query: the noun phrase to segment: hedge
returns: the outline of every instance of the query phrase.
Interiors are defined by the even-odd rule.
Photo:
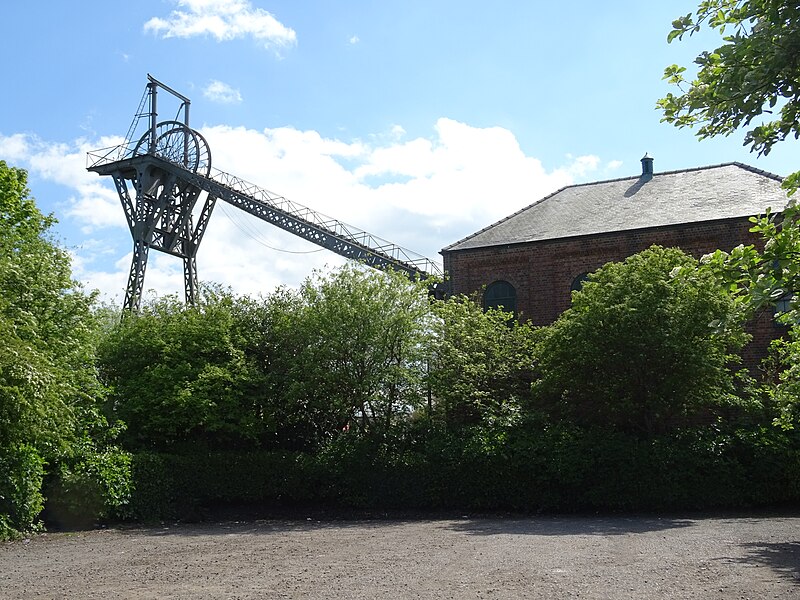
[[[800,439],[797,434],[766,428],[723,433],[712,428],[645,440],[609,431],[550,426],[540,431],[509,430],[499,444],[468,436],[432,435],[428,444],[410,449],[398,440],[380,443],[346,435],[316,455],[270,451],[255,452],[140,453],[133,456],[132,470],[134,485],[131,501],[118,516],[141,521],[206,518],[221,508],[245,505],[268,512],[275,507],[314,507],[381,510],[400,509],[540,512],[545,511],[651,511],[753,507],[790,503],[800,501]]]

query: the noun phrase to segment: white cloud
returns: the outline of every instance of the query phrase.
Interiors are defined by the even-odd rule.
[[[15,134],[5,137],[0,134],[0,159],[8,161],[17,161],[22,160],[28,155],[29,151],[27,136],[24,134]]]
[[[623,161],[619,160],[612,160],[607,163],[606,168],[607,171],[615,171],[619,169],[623,166]]]
[[[205,35],[210,35],[218,41],[227,41],[238,38],[251,37],[263,43],[265,47],[276,48],[290,47],[296,43],[296,32],[279,22],[272,14],[262,9],[253,7],[249,0],[174,0],[178,6],[167,18],[153,17],[145,23],[144,30],[165,38],[175,37],[184,38]]]
[[[26,134],[17,134],[7,137],[0,136],[0,157],[7,157],[19,163],[35,175],[45,180],[64,186],[74,194],[65,200],[61,209],[65,214],[78,220],[84,233],[90,233],[98,228],[115,227],[127,227],[117,194],[113,187],[108,187],[97,175],[86,170],[87,152],[93,148],[114,146],[122,142],[121,138],[111,137],[99,139],[91,143],[85,140],[78,140],[74,144],[50,143]]]
[[[360,182],[366,184],[373,178],[400,176],[407,180],[375,186],[371,193],[380,198],[379,206],[411,211],[424,217],[434,226],[443,227],[457,223],[464,223],[464,235],[470,233],[469,227],[479,228],[498,219],[571,182],[573,165],[580,165],[583,170],[590,168],[585,157],[571,160],[569,168],[547,173],[539,160],[525,155],[511,131],[498,127],[478,128],[446,118],[440,118],[435,125],[435,135],[430,138],[418,138],[401,143],[393,143],[372,149],[365,161],[354,172]]]
[[[356,35],[354,35],[350,37],[348,41],[352,45],[358,44],[360,40],[358,36]]]
[[[215,126],[201,129],[211,148],[214,166],[314,209],[436,260],[440,249],[571,182],[573,177],[600,168],[597,156],[570,157],[561,168],[547,172],[537,158],[526,156],[511,131],[498,127],[480,128],[446,118],[438,119],[429,136],[398,140],[402,127],[392,127],[397,136],[377,136],[369,143],[326,138],[315,132],[285,127],[258,131],[241,127]],[[130,238],[117,194],[111,181],[86,172],[84,154],[87,146],[110,145],[108,140],[51,145],[25,136],[0,137],[0,154],[8,150],[25,156],[26,165],[40,177],[65,185],[64,213],[90,242],[76,243],[76,276],[121,304],[130,263]],[[211,218],[197,258],[200,279],[227,285],[241,293],[269,292],[279,285],[297,285],[315,269],[341,264],[344,259],[221,202]],[[181,260],[151,251],[144,288],[164,293],[182,293],[183,280]]]
[[[236,104],[241,103],[242,99],[240,91],[223,82],[216,80],[212,80],[203,92],[204,96],[213,102],[228,104]]]
[[[400,125],[396,124],[391,127],[390,133],[392,137],[397,140],[405,136],[406,130]]]
[[[565,169],[570,176],[580,179],[584,178],[590,173],[595,172],[598,168],[600,164],[600,157],[593,155],[587,155],[576,157],[571,156],[573,155],[567,155],[567,157],[571,162]]]
[[[81,282],[90,290],[96,289],[101,290],[104,300],[113,300],[121,305],[124,298],[132,252],[122,256],[116,256],[114,251],[105,240],[95,240],[89,239],[78,246],[70,249],[73,278]]]

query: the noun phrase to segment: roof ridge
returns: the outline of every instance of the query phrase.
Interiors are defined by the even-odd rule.
[[[709,165],[664,171],[659,172],[657,171],[653,174],[653,178],[664,175],[671,175],[681,173],[701,171],[730,166],[736,166],[757,174],[763,175],[779,181],[783,181],[783,177],[767,171],[736,161],[730,161],[728,162],[720,163]],[[641,174],[632,176],[616,178],[573,184],[561,188],[562,190],[573,187],[579,187],[616,182],[627,180],[633,180],[641,178]]]
[[[762,169],[743,163],[736,161],[734,161],[728,164],[739,166],[739,167],[757,174],[771,178],[777,181],[783,182],[785,178],[784,177]]]
[[[630,176],[568,185],[560,188],[507,216],[443,248],[440,253],[445,252],[507,221],[562,192],[567,189],[593,186],[629,180],[639,180],[641,175]],[[747,171],[767,177],[777,181],[782,182],[784,178],[773,173],[736,161],[731,161],[722,163],[653,173],[652,179],[665,175],[672,175],[682,173],[695,172],[725,167],[734,166],[741,168]]]
[[[460,244],[506,221],[510,219],[557,194],[568,188],[575,187],[576,183],[571,185],[562,187],[543,197],[536,201],[497,221],[488,225],[481,229],[453,243],[442,249],[440,253]]]

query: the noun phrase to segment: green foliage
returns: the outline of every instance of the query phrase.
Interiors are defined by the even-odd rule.
[[[720,408],[737,403],[734,379],[728,367],[733,358],[731,353],[740,350],[747,338],[740,328],[730,328],[723,333],[714,335],[709,323],[727,318],[734,308],[732,302],[715,283],[713,276],[696,271],[696,261],[679,250],[654,246],[619,263],[610,263],[591,275],[580,291],[574,293],[572,306],[550,327],[544,331],[537,352],[539,377],[533,387],[537,405],[553,416],[580,424],[608,427],[649,436],[684,425],[691,419],[712,414]],[[679,268],[695,272],[695,277],[673,277],[672,272]]]
[[[99,520],[124,514],[131,495],[131,487],[130,454],[115,448],[107,448],[100,452],[94,451],[60,464],[58,472],[54,474],[47,488],[48,499],[47,506],[47,520],[61,527],[76,528],[90,526]]]
[[[0,446],[31,443],[48,459],[58,456],[74,433],[75,422],[71,406],[92,402],[88,394],[96,391],[89,340],[92,326],[89,310],[91,297],[83,294],[71,278],[69,256],[46,237],[54,220],[41,214],[28,194],[25,171],[10,167],[0,160],[0,399]]]
[[[791,205],[782,212],[775,214],[768,210],[765,215],[751,218],[753,225],[751,231],[761,235],[765,247],[760,251],[753,245],[741,245],[729,252],[717,251],[703,258],[702,263],[736,299],[738,310],[737,319],[749,318],[763,309],[781,304],[779,319],[788,324],[800,324],[800,224],[800,209]]]
[[[261,399],[252,381],[257,378],[254,367],[245,356],[234,316],[234,299],[226,291],[205,290],[196,306],[186,307],[173,296],[156,299],[145,307],[140,314],[127,314],[107,333],[98,350],[102,378],[110,386],[109,405],[111,414],[129,425],[126,440],[131,447],[164,448],[189,441],[202,444],[233,445],[254,444],[263,434],[265,425],[260,417]]]
[[[229,506],[246,506],[264,509],[285,506],[296,507],[319,499],[318,492],[322,487],[316,476],[313,461],[307,455],[277,451],[197,451],[190,454],[176,454],[141,452],[133,455],[132,468],[134,484],[131,499],[119,516],[140,521],[154,521],[166,519],[201,519],[212,511]]]
[[[198,445],[210,448],[313,448],[352,427],[366,434],[378,436],[406,417],[423,399],[422,368],[429,309],[426,286],[394,273],[367,272],[352,264],[330,274],[310,277],[298,291],[281,289],[264,299],[237,298],[219,291],[206,293],[195,307],[185,307],[174,298],[158,299],[137,315],[129,315],[109,331],[100,347],[100,369],[111,390],[110,411],[128,424],[127,442],[131,447],[166,450],[181,445]]]
[[[50,478],[69,462],[84,439],[97,438],[95,450],[101,451],[111,431],[99,413],[104,391],[97,381],[94,362],[95,321],[91,312],[93,296],[85,293],[71,278],[70,256],[49,238],[49,229],[55,222],[52,217],[42,215],[29,195],[26,172],[0,161],[0,458],[10,461],[9,472],[12,479],[11,505],[0,506],[0,520],[4,522],[2,535],[9,535],[8,527],[20,531],[32,527],[42,506],[41,487],[45,464]]]
[[[277,442],[280,447],[306,449],[318,447],[351,428],[367,435],[379,437],[407,418],[409,413],[418,406],[423,396],[421,367],[425,349],[429,308],[425,284],[409,282],[402,274],[365,271],[361,266],[349,265],[327,275],[316,273],[295,292],[280,290],[262,302],[257,314],[259,340],[252,348],[263,368],[272,403],[271,414],[277,428]]]
[[[554,510],[632,510],[730,507],[796,500],[800,495],[793,479],[800,469],[800,444],[793,431],[763,430],[753,412],[749,429],[737,430],[728,418],[735,403],[747,404],[748,396],[737,389],[727,362],[747,337],[731,327],[714,334],[710,322],[732,320],[733,303],[712,275],[680,251],[655,247],[622,263],[603,267],[575,294],[573,307],[554,326],[534,329],[497,310],[485,312],[464,297],[432,302],[423,284],[409,283],[403,276],[366,271],[354,265],[310,279],[297,291],[283,289],[258,300],[214,292],[192,309],[166,298],[108,328],[102,347],[103,371],[112,387],[113,412],[130,420],[129,447],[133,448],[131,501],[105,511],[133,519],[204,518],[220,508],[246,506],[249,511],[312,505],[363,509]],[[765,478],[760,465],[783,469],[779,478]],[[227,382],[224,386],[200,385],[208,379]],[[708,425],[696,430],[697,418]]]
[[[684,76],[686,68],[673,65],[665,69],[665,78],[682,90],[679,95],[669,94],[657,102],[666,121],[680,127],[696,127],[699,139],[720,135],[729,135],[741,127],[748,127],[743,142],[760,155],[769,153],[773,146],[791,136],[798,139],[800,132],[800,4],[783,0],[703,0],[695,12],[675,20],[667,41],[696,33],[705,25],[720,32],[725,43],[714,51],[706,51],[697,56],[698,72],[690,83]],[[751,231],[760,234],[764,243],[763,251],[752,245],[739,247],[728,253],[720,251],[703,258],[704,265],[736,299],[738,314],[719,323],[721,330],[768,307],[779,307],[779,317],[784,323],[797,325],[800,321],[800,209],[791,201],[787,207],[772,207],[783,212],[771,212],[751,219],[754,225]],[[785,374],[775,374],[781,384],[766,389],[781,412],[778,423],[785,427],[792,427],[798,390],[794,386],[793,344],[777,344],[777,365],[787,370]],[[799,170],[785,178],[782,184],[790,196],[800,187]]]
[[[402,273],[365,271],[361,266],[349,265],[329,275],[319,275],[306,281],[299,291],[299,306],[282,325],[290,327],[295,339],[294,353],[286,367],[277,371],[285,380],[285,398],[311,428],[310,435],[316,444],[353,427],[368,435],[382,435],[421,404],[424,395],[421,379],[429,308],[426,284],[410,282]]]
[[[0,446],[0,518],[0,540],[17,537],[23,532],[38,528],[37,519],[44,505],[44,498],[41,491],[44,474],[45,462],[34,447],[23,444],[12,446]]]
[[[772,406],[777,414],[774,420],[775,424],[786,430],[795,429],[800,421],[800,327],[794,325],[789,331],[787,337],[775,340],[771,344],[771,353],[767,363],[769,376],[766,381],[764,387]]]
[[[549,511],[626,510],[630,511],[734,508],[796,503],[800,498],[800,438],[797,433],[762,427],[728,430],[715,425],[678,431],[644,440],[637,436],[604,428],[584,428],[569,424],[548,425],[536,419],[496,429],[493,437],[481,427],[456,433],[443,429],[427,430],[424,443],[415,445],[407,434],[379,440],[349,432],[336,438],[320,452],[309,454],[277,452],[215,452],[184,455],[143,453],[134,456],[133,467],[135,486],[129,516],[141,520],[214,518],[216,511],[238,507],[267,516],[272,509],[337,508],[368,510],[457,510],[542,512]]]
[[[432,396],[435,400],[434,414],[451,426],[480,423],[489,424],[511,420],[519,415],[520,407],[530,396],[534,330],[529,324],[518,322],[511,313],[498,310],[483,311],[477,303],[465,297],[452,297],[433,304],[432,311],[435,317],[431,325],[433,336],[428,378]]]
[[[669,94],[657,102],[663,113],[663,120],[679,127],[698,127],[697,136],[702,139],[719,135],[729,135],[741,127],[748,127],[743,143],[759,154],[768,154],[774,145],[790,136],[797,138],[800,134],[800,72],[797,57],[800,52],[800,5],[784,0],[703,0],[695,12],[676,19],[668,36],[669,42],[697,32],[704,26],[723,34],[723,44],[714,50],[702,52],[695,60],[699,70],[691,82],[685,78],[686,68],[676,65],[666,68],[664,78],[679,88],[680,94]],[[800,181],[800,171],[785,181],[789,191],[794,191]],[[770,120],[758,122],[763,117]]]

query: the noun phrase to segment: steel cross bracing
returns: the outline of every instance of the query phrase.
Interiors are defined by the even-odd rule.
[[[390,242],[300,205],[227,173],[217,170],[207,176],[191,170],[155,154],[142,154],[123,158],[127,151],[118,147],[101,154],[89,153],[89,169],[101,175],[112,175],[134,240],[134,253],[124,308],[138,310],[142,292],[148,249],[153,248],[183,259],[187,302],[194,302],[197,287],[196,254],[217,198],[227,202],[259,218],[340,255],[377,268],[398,270],[414,278],[425,279],[442,273],[440,267],[430,260]],[[193,224],[192,213],[202,191],[207,194],[197,222]]]
[[[89,166],[91,171],[112,177],[123,207],[134,244],[133,255],[124,304],[125,309],[137,310],[140,304],[148,255],[151,248],[183,259],[186,302],[194,303],[198,289],[196,255],[216,200],[213,195],[207,195],[201,206],[196,222],[193,214],[202,190],[182,178],[180,174],[154,166],[153,161],[165,162],[147,155],[124,160]]]

